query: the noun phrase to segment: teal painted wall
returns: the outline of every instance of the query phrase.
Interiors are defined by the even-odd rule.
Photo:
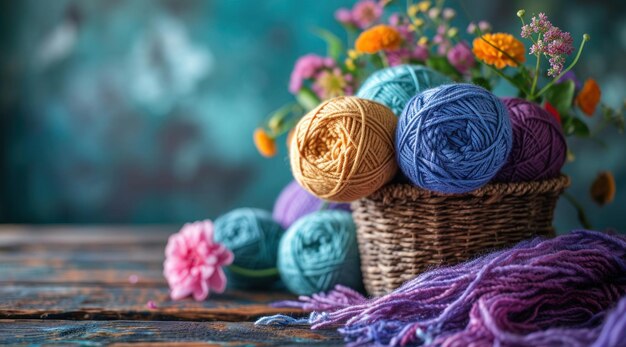
[[[237,206],[271,207],[275,195],[290,178],[284,143],[279,156],[269,161],[258,156],[250,138],[253,131],[270,111],[291,99],[286,87],[293,62],[304,53],[325,51],[324,43],[311,33],[316,26],[342,32],[333,19],[334,10],[353,1],[224,0],[148,1],[116,1],[25,0],[0,2],[0,69],[1,175],[0,222],[61,223],[175,223],[215,216]],[[622,1],[482,1],[466,1],[467,13],[458,2],[451,2],[463,19],[466,15],[491,21],[497,30],[518,30],[514,12],[524,6],[529,12],[545,10],[559,26],[571,30],[576,38],[588,31],[593,39],[577,72],[597,77],[608,101],[613,107],[621,104],[625,96],[626,6]],[[576,180],[572,192],[584,199],[596,227],[626,230],[626,218],[622,217],[626,200],[625,138],[607,131],[608,151],[594,144],[575,145],[578,159],[564,170]],[[598,170],[613,170],[619,183],[616,201],[602,210],[590,203],[586,190]],[[577,226],[574,211],[565,203],[559,204],[557,227],[564,231]]]

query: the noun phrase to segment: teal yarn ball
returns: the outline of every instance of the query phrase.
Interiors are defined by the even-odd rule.
[[[383,104],[390,108],[396,116],[400,116],[407,102],[414,96],[425,90],[445,84],[454,82],[446,76],[425,66],[413,65],[400,65],[383,69],[377,71],[367,78],[356,94],[358,97],[375,101]]]
[[[498,172],[506,162],[512,147],[512,128],[509,114],[503,102],[492,93],[480,87],[469,84],[449,84],[427,90],[416,96],[407,104],[399,120],[396,132],[396,152],[398,165],[403,173],[417,186],[428,190],[446,193],[465,193],[476,189],[488,183]]]
[[[336,210],[325,210],[310,214],[298,220],[287,230],[280,243],[278,261],[278,267],[282,281],[291,292],[300,295],[307,295],[328,290],[339,284],[358,289],[362,288],[362,280],[356,234],[356,227],[349,212]]]
[[[285,230],[272,219],[272,215],[267,211],[251,208],[238,208],[216,219],[214,223],[214,235],[215,241],[221,243],[234,253],[234,262],[225,269],[229,286],[242,289],[262,289],[271,287],[279,278],[278,271],[276,266],[279,242]]]

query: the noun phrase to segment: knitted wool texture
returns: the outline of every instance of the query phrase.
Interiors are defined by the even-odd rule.
[[[329,293],[300,298],[300,302],[283,302],[276,305],[315,310],[308,319],[296,319],[286,316],[263,317],[257,324],[311,324],[313,328],[337,328],[351,345],[472,346],[530,346],[615,347],[624,346],[626,338],[626,237],[622,235],[608,235],[599,232],[580,230],[548,240],[537,239],[521,242],[513,248],[492,253],[468,262],[449,267],[443,267],[421,274],[385,296],[369,299],[350,289],[339,287]]]
[[[310,214],[300,219],[289,228],[280,242],[278,261],[278,267],[281,278],[291,292],[301,295],[309,295],[321,291],[329,290],[339,283],[352,287],[361,287],[362,281],[356,235],[356,227],[349,212],[330,210],[325,210]]]
[[[382,69],[377,71],[367,78],[355,96],[379,102],[387,106],[398,116],[400,116],[407,102],[414,96],[427,89],[452,82],[449,78],[427,67],[416,65],[401,65]]]
[[[511,125],[508,113],[502,101],[490,92],[478,86],[467,84],[450,84],[430,89],[414,97],[406,106],[399,120],[396,136],[396,143],[398,164],[403,173],[416,185],[425,189],[446,193],[463,193],[474,190],[488,183],[506,162],[512,143]]]
[[[493,180],[504,182],[519,182],[553,178],[559,175],[566,158],[567,144],[560,125],[555,118],[537,104],[518,98],[504,98],[503,101],[509,112],[512,125],[513,140],[511,152],[506,163]]]
[[[283,228],[273,220],[269,212],[253,208],[238,208],[216,219],[214,223],[214,236],[216,241],[222,244],[234,254],[234,260],[231,266],[225,268],[229,286],[242,289],[255,288],[263,289],[268,288],[279,278],[278,271],[276,267],[279,241],[284,232]]]
[[[321,199],[340,202],[349,202],[369,195],[394,177],[397,167],[394,155],[394,135],[397,119],[391,110],[379,103],[355,97],[344,96],[325,101],[302,118],[294,129],[294,134],[290,144],[290,159],[292,172],[295,179],[303,188]]]

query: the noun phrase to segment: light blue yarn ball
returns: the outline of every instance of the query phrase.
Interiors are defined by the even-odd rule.
[[[368,77],[355,95],[361,98],[373,100],[383,104],[390,108],[398,117],[407,103],[413,96],[425,90],[444,84],[453,83],[448,77],[437,72],[425,66],[413,65],[400,65],[379,70]]]
[[[446,193],[463,193],[474,190],[488,183],[505,163],[512,147],[512,132],[510,118],[504,103],[492,93],[480,87],[469,84],[450,84],[427,90],[411,99],[404,110],[399,120],[396,132],[396,147],[397,159],[400,169],[415,185],[429,190]]]
[[[355,289],[362,289],[362,280],[356,236],[356,227],[349,212],[334,210],[325,210],[310,214],[300,219],[289,228],[281,240],[279,249],[278,266],[281,278],[290,291],[299,295],[308,295],[333,288],[337,284],[342,284]]]
[[[276,267],[279,243],[284,231],[280,225],[273,220],[270,213],[263,210],[251,208],[238,208],[216,219],[214,223],[214,239],[233,252],[234,260],[231,266],[226,267],[225,271],[228,278],[228,286],[243,289],[259,289],[268,288],[279,279],[278,271]]]

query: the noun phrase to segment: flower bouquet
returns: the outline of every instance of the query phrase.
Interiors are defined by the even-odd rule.
[[[516,13],[522,25],[519,38],[509,33],[493,32],[488,22],[469,23],[466,32],[474,37],[470,43],[452,23],[457,12],[440,1],[408,2],[405,6],[388,1],[363,0],[356,3],[352,9],[338,9],[334,17],[346,28],[347,48],[339,37],[325,30],[317,31],[328,44],[327,56],[308,54],[297,60],[288,87],[296,101],[277,110],[254,132],[254,141],[261,155],[271,157],[277,154],[276,140],[286,134],[294,177],[305,190],[324,200],[352,203],[365,286],[372,295],[388,292],[432,265],[458,262],[495,248],[503,247],[535,235],[553,235],[552,220],[556,201],[569,183],[569,179],[560,174],[561,166],[576,157],[567,147],[567,140],[575,137],[593,140],[598,130],[610,125],[622,132],[624,127],[623,109],[617,110],[601,104],[601,89],[592,78],[581,84],[572,69],[580,59],[589,36],[584,34],[575,50],[572,35],[552,24],[544,13],[528,16],[523,9]],[[602,173],[592,186],[592,197],[600,204],[611,202],[616,185],[610,173]],[[515,90],[513,98],[498,98],[491,93],[501,81],[509,83]],[[574,197],[566,194],[578,211],[581,223],[589,228],[584,212]],[[601,114],[592,132],[589,121],[599,109]]]

